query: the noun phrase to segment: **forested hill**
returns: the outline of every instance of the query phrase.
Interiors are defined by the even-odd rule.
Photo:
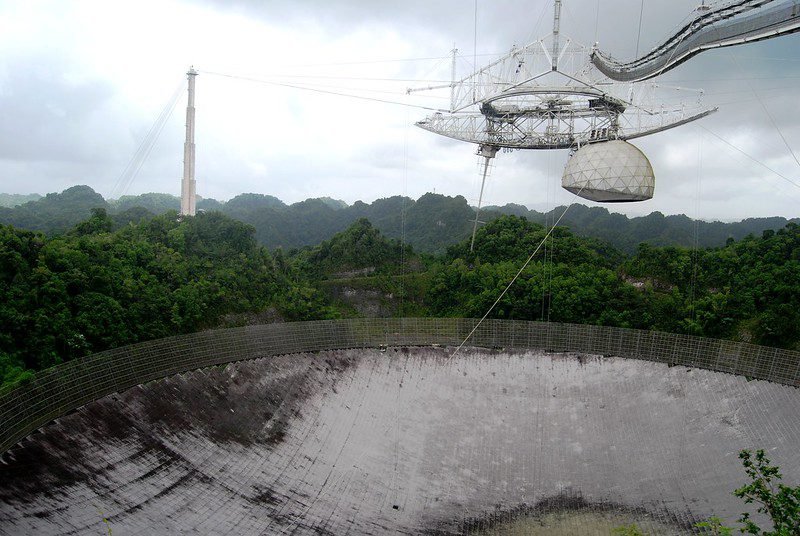
[[[38,194],[10,194],[0,193],[0,207],[14,207],[28,202],[37,200],[42,197]]]
[[[74,186],[60,193],[51,193],[42,198],[38,199],[13,207],[0,207],[0,223],[12,225],[19,228],[51,234],[59,234],[68,230],[78,223],[89,217],[93,208],[108,209],[108,204],[102,196],[87,186]]]
[[[599,324],[740,340],[771,346],[800,349],[800,224],[790,223],[783,228],[731,242],[720,248],[698,249],[669,246],[660,248],[641,243],[635,254],[626,258],[600,240],[575,237],[566,229],[558,227],[547,242],[547,250],[539,253],[492,313],[493,317]],[[485,313],[525,260],[545,236],[546,228],[522,218],[506,216],[489,224],[478,232],[474,253],[470,253],[467,241],[451,247],[445,262],[433,270],[426,300],[433,316],[480,317]]]
[[[445,256],[417,256],[412,249],[382,235],[367,219],[359,219],[343,232],[317,245],[292,252],[270,251],[256,243],[253,228],[216,211],[178,219],[176,211],[120,227],[103,209],[95,209],[90,217],[62,235],[51,237],[0,224],[0,375],[0,381],[13,382],[33,371],[73,358],[130,343],[226,325],[355,316],[483,316],[547,234],[546,227],[517,216],[501,216],[480,229],[472,252],[467,239],[450,247]],[[710,249],[640,246],[634,255],[628,257],[601,240],[575,236],[567,228],[556,228],[510,289],[491,311],[490,317],[619,326],[725,338],[795,349],[800,346],[800,225],[789,223],[786,227]]]
[[[216,212],[178,220],[176,211],[113,231],[115,224],[103,209],[94,209],[92,216],[62,235],[50,237],[0,224],[0,368],[0,380],[9,381],[25,375],[25,371],[36,370],[91,353],[136,342],[253,320],[260,322],[331,317],[318,292],[284,261],[280,251],[273,257],[255,241],[253,228]]]
[[[273,196],[249,193],[240,195],[224,203],[211,199],[198,199],[198,210],[217,211],[254,226],[258,242],[272,249],[278,247],[289,249],[315,245],[330,238],[361,218],[366,218],[386,237],[403,239],[419,252],[440,253],[470,235],[474,210],[462,196],[452,197],[428,193],[416,200],[398,196],[377,200],[369,204],[360,201],[348,206],[344,202],[325,197],[287,205]],[[561,222],[576,235],[603,239],[624,252],[633,253],[639,244],[711,247],[722,246],[730,239],[739,240],[750,234],[757,236],[766,230],[778,230],[789,222],[783,217],[749,219],[734,223],[694,221],[684,215],[666,216],[658,212],[643,217],[631,218],[610,212],[605,208],[574,204]],[[92,208],[105,208],[117,223],[133,222],[179,208],[179,198],[167,194],[153,193],[107,201],[87,186],[75,186],[59,194],[54,194],[11,208],[0,207],[0,223],[48,234],[62,233],[89,216]],[[544,224],[554,221],[565,209],[561,206],[546,214],[529,210],[525,206],[509,204],[502,207],[486,207],[480,220],[489,222],[503,214],[523,216],[534,222]]]
[[[729,223],[694,220],[685,215],[672,215],[666,216],[660,212],[654,212],[646,216],[630,218],[624,215],[610,212],[605,207],[590,207],[580,204],[574,204],[561,221],[560,225],[568,227],[578,235],[597,238],[607,241],[622,251],[633,253],[641,242],[659,246],[679,246],[692,247],[696,244],[700,248],[722,246],[730,239],[739,240],[749,235],[760,235],[763,231],[780,229],[790,222],[799,223],[800,217],[789,220],[783,217],[751,218],[736,222]],[[537,223],[554,222],[563,213],[566,207],[558,207],[547,213],[532,211],[521,205],[508,204],[502,207],[487,207],[488,210],[525,217]]]

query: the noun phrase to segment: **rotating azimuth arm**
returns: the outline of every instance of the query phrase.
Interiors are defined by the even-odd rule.
[[[609,78],[616,81],[635,82],[655,77],[677,66],[705,50],[742,44],[771,38],[800,31],[800,0],[735,0],[725,2],[715,9],[704,5],[698,8],[693,19],[649,53],[629,62],[619,62],[596,48],[592,50],[591,60],[595,67]]]

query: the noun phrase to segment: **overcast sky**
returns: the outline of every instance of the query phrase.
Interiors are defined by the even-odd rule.
[[[412,126],[427,114],[425,110],[254,82],[220,74],[286,83],[416,105],[447,106],[446,94],[405,95],[405,89],[450,80],[450,49],[459,48],[458,72],[462,77],[470,71],[475,53],[479,64],[550,33],[553,3],[542,0],[477,0],[463,0],[389,0],[136,1],[0,1],[0,191],[11,193],[52,192],[85,183],[107,197],[156,191],[179,195],[185,107],[184,93],[132,184],[119,184],[126,167],[192,64],[202,72],[197,79],[197,194],[224,200],[243,192],[269,193],[289,203],[324,195],[351,202],[400,195],[416,198],[428,191],[463,196],[475,205],[480,187],[475,146],[440,137]],[[800,217],[800,168],[782,138],[800,154],[800,36],[790,36],[750,45],[707,52],[665,75],[663,83],[705,89],[707,104],[720,106],[720,112],[699,122],[636,141],[654,165],[658,183],[653,201],[607,207],[634,216],[654,211],[727,221],[758,216]],[[563,34],[588,45],[595,42],[619,59],[633,58],[637,48],[647,51],[684,20],[699,0],[645,1],[639,36],[640,0],[565,0]],[[567,159],[566,151],[521,151],[497,155],[483,204],[519,203],[539,209],[570,202],[574,197],[560,188],[560,176]],[[719,140],[719,136],[785,177],[779,176]]]

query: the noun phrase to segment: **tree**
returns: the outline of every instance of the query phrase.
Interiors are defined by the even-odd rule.
[[[87,220],[81,222],[75,226],[72,232],[80,236],[92,234],[105,233],[111,232],[114,227],[114,221],[109,217],[105,208],[91,208],[91,217]]]
[[[20,381],[30,372],[121,345],[219,326],[231,314],[245,315],[279,307],[285,301],[283,289],[301,288],[289,311],[297,318],[324,318],[332,315],[322,297],[305,280],[304,275],[276,267],[266,250],[256,244],[253,228],[218,213],[206,213],[178,220],[176,212],[127,225],[113,233],[108,215],[103,208],[94,210],[91,217],[62,236],[52,237],[0,225],[0,323],[5,327],[0,334],[0,382]]]
[[[697,523],[695,526],[699,528],[709,529],[705,532],[709,533],[713,536],[732,536],[733,532],[732,528],[723,525],[720,517],[712,516],[705,522]]]
[[[800,487],[790,487],[778,482],[782,477],[778,466],[772,466],[764,451],[760,449],[754,453],[749,450],[742,450],[739,455],[746,472],[751,482],[735,490],[734,495],[743,499],[746,504],[758,504],[757,511],[767,515],[771,518],[773,526],[772,531],[764,531],[752,520],[749,513],[743,513],[739,520],[745,526],[740,530],[744,533],[766,536],[797,536],[800,532]]]
[[[397,272],[402,270],[401,259],[407,260],[414,255],[409,245],[401,246],[399,241],[385,238],[366,218],[360,218],[344,231],[336,234],[330,240],[324,241],[317,246],[298,255],[298,260],[305,264],[306,270],[316,277],[323,277],[349,271],[364,270],[368,272]]]

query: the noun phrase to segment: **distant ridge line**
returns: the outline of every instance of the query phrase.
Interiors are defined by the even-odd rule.
[[[343,230],[360,218],[367,218],[386,237],[399,238],[403,234],[401,216],[404,207],[407,220],[406,239],[418,252],[443,254],[448,247],[466,238],[470,232],[469,220],[474,219],[474,210],[464,197],[427,193],[415,200],[398,196],[378,199],[370,203],[357,201],[351,205],[328,197],[312,198],[288,205],[276,197],[264,194],[246,193],[237,196],[224,203],[211,199],[198,199],[197,210],[212,211],[216,210],[255,227],[257,240],[268,248],[298,248],[316,245]],[[0,208],[0,223],[50,234],[61,234],[89,217],[92,208],[103,208],[124,222],[127,211],[139,210],[127,216],[139,218],[180,209],[180,199],[169,194],[151,193],[106,200],[88,186],[75,186],[59,194],[54,193],[14,208]],[[592,207],[576,204],[562,223],[577,235],[601,239],[622,251],[632,254],[643,241],[655,246],[694,246],[695,222],[684,215],[665,215],[659,212],[633,218],[610,212],[604,207]],[[767,230],[776,230],[799,220],[777,217],[751,218],[731,223],[699,221],[698,226],[699,247],[722,247],[729,238],[739,240],[750,234],[759,235]],[[542,225],[559,207],[545,214],[516,203],[502,206],[490,206],[482,210],[482,218],[488,222],[505,214],[524,217]]]

